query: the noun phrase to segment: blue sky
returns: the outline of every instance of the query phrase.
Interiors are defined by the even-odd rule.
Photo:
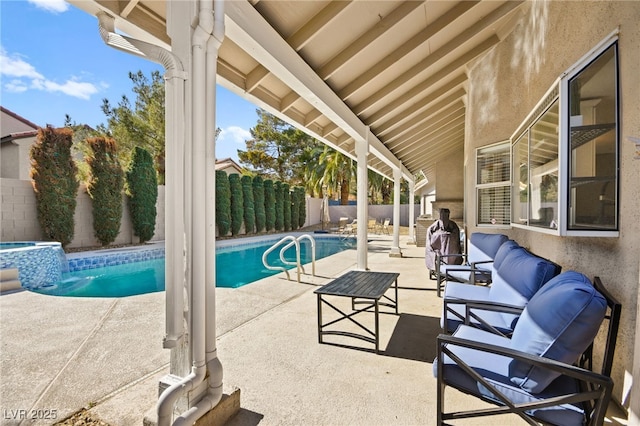
[[[163,71],[160,65],[116,50],[105,45],[99,36],[96,18],[60,0],[0,0],[0,105],[40,126],[48,124],[62,127],[67,113],[75,123],[87,124],[94,127],[107,121],[101,110],[102,100],[107,97],[113,106],[126,94],[132,102],[135,98],[131,91],[132,83],[128,76],[129,71],[142,70],[148,77],[153,70]],[[249,130],[257,122],[256,106],[218,85],[217,116],[217,127],[223,129],[216,146],[216,158],[233,157],[237,162],[237,149],[245,149],[244,140],[250,137]]]

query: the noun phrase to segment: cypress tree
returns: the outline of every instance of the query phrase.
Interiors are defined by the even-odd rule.
[[[219,236],[225,236],[228,234],[231,227],[231,214],[230,199],[231,197],[230,192],[228,175],[225,171],[218,170],[216,173],[216,223],[218,227]]]
[[[303,187],[297,187],[299,200],[299,218],[298,227],[303,227],[306,221],[306,211],[305,192]]]
[[[231,235],[238,235],[242,226],[242,221],[244,217],[244,203],[242,197],[242,186],[240,183],[240,176],[236,173],[229,174],[229,188],[231,192]]]
[[[266,231],[268,232],[275,229],[276,217],[276,201],[275,190],[274,185],[272,180],[268,179],[264,181],[265,208],[265,223]]]
[[[115,140],[103,137],[96,137],[87,140],[92,152],[92,156],[87,159],[91,172],[91,177],[87,188],[92,201],[93,223],[95,235],[99,242],[104,246],[112,243],[119,234],[122,220],[122,197],[124,185],[124,173],[120,164]]]
[[[156,206],[158,195],[158,189],[157,176],[152,155],[146,150],[136,145],[128,171],[126,173],[126,190],[134,234],[140,238],[140,242],[144,243],[154,236],[157,212]]]
[[[284,197],[283,192],[282,182],[278,181],[274,182],[275,204],[275,231],[281,231],[284,229],[284,225],[283,198]]]
[[[259,176],[255,176],[252,183],[253,189],[255,216],[256,232],[261,232],[265,230],[266,223],[265,200],[265,189],[263,179]]]
[[[252,180],[250,176],[242,176],[241,181],[242,190],[243,194],[244,214],[244,218],[245,228],[247,234],[254,233],[256,216],[255,214],[254,197],[252,184]]]
[[[289,184],[283,182],[282,187],[283,210],[284,230],[288,232],[291,230],[291,199],[290,188]]]
[[[300,207],[299,196],[297,189],[295,186],[290,193],[291,195],[291,229],[294,230],[298,229],[299,217],[299,211]]]
[[[79,184],[76,179],[77,167],[72,157],[71,150],[73,134],[72,130],[67,128],[55,129],[48,127],[39,129],[36,142],[31,148],[30,153],[32,164],[31,174],[35,192],[38,220],[45,239],[59,242],[64,246],[68,245],[73,239],[74,233],[74,215],[76,207],[76,200]]]

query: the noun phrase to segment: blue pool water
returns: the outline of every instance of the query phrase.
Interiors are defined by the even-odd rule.
[[[30,290],[44,294],[62,296],[91,297],[121,297],[163,291],[165,286],[164,258],[66,273],[62,275],[62,280],[56,284]],[[280,272],[267,270],[262,263],[262,255],[276,241],[267,241],[253,244],[220,248],[216,248],[216,283],[218,287],[236,288]],[[355,248],[355,239],[322,238],[316,240],[316,260],[347,249]],[[311,263],[310,241],[300,241],[302,264]],[[269,265],[281,265],[278,248],[268,256]],[[295,251],[292,247],[286,252],[285,259],[295,261]],[[306,272],[311,273],[311,265],[309,265]]]

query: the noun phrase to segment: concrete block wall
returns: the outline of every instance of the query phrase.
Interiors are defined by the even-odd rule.
[[[12,179],[0,179],[1,216],[0,229],[0,239],[3,241],[29,241],[41,239],[41,231],[37,219],[36,201],[34,192],[31,181]]]
[[[35,195],[31,182],[27,180],[8,179],[2,178],[0,182],[0,192],[2,203],[1,211],[0,236],[0,241],[37,241],[44,239],[38,222]],[[94,236],[92,209],[92,202],[84,186],[81,186],[78,192],[76,209],[74,217],[75,223],[74,238],[68,247],[72,248],[93,247],[101,245]],[[123,217],[120,232],[113,244],[128,244],[138,242],[138,238],[134,236],[127,203],[126,196],[123,196]],[[152,241],[164,240],[164,208],[165,192],[162,185],[158,190],[157,212],[155,233]]]

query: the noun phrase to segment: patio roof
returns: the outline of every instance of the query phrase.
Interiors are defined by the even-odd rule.
[[[218,57],[218,83],[355,159],[355,140],[367,140],[370,146],[369,167],[392,179],[394,167],[400,167],[405,178],[410,179],[422,171],[433,189],[436,181],[435,164],[439,161],[463,149],[465,134],[465,102],[467,91],[467,67],[513,30],[521,1],[289,1],[252,0],[225,2],[226,32]],[[106,0],[88,1],[72,0],[71,3],[94,15],[100,9],[115,17],[117,28],[134,36],[168,47],[170,42],[166,29],[166,2],[153,0]]]

